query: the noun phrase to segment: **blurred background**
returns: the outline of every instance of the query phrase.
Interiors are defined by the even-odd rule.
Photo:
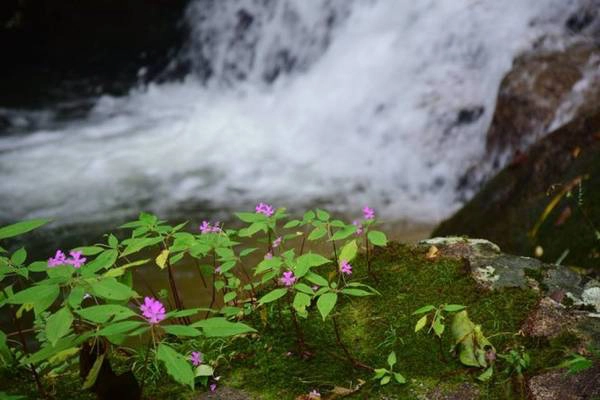
[[[594,111],[600,97],[600,1],[592,0],[130,0],[3,0],[0,4],[0,40],[3,56],[0,65],[0,225],[33,217],[52,217],[53,238],[77,234],[79,244],[145,210],[172,219],[226,218],[234,210],[250,209],[262,200],[300,212],[307,207],[320,206],[350,217],[359,215],[361,206],[368,204],[391,224],[396,237],[426,237],[436,224],[455,213],[504,167],[525,162],[527,151],[549,133]],[[464,225],[447,230],[466,234]]]

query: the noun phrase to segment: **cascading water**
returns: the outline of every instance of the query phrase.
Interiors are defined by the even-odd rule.
[[[250,208],[257,200],[295,207],[316,204],[348,211],[369,203],[389,218],[432,222],[449,215],[458,205],[458,180],[467,167],[479,161],[485,170],[485,134],[491,119],[499,84],[517,54],[530,48],[541,38],[553,38],[558,44],[565,35],[564,20],[584,0],[419,0],[194,0],[185,15],[192,35],[177,63],[185,63],[193,70],[183,81],[139,86],[123,97],[100,96],[87,117],[64,124],[43,124],[30,132],[0,138],[0,220],[12,221],[37,216],[50,216],[67,223],[118,218],[140,209],[166,213],[203,213],[205,209]]]

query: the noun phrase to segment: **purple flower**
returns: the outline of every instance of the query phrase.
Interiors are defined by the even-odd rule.
[[[362,210],[364,218],[368,220],[371,220],[375,218],[375,210],[367,206],[364,206],[364,207]]]
[[[54,257],[49,258],[48,261],[48,267],[55,267],[61,265],[66,264],[66,256],[61,250],[57,250]]]
[[[211,230],[212,233],[220,233],[222,230],[219,224],[221,223],[218,221],[216,221],[213,225],[213,226]]]
[[[66,260],[66,264],[67,263],[71,265],[75,268],[77,269],[84,265],[87,259],[85,257],[81,257],[81,252],[74,251],[70,251],[70,258]]]
[[[308,395],[308,399],[313,400],[321,399],[321,395],[319,391],[315,390],[312,390]]]
[[[273,255],[271,252],[267,252],[264,257],[264,259],[272,259]]]
[[[362,234],[363,232],[363,227],[361,223],[357,220],[355,220],[354,219],[353,224],[357,228],[355,234],[358,236]]]
[[[153,298],[149,297],[145,297],[144,302],[140,307],[143,315],[147,320],[151,324],[157,324],[166,318],[165,313],[165,308],[161,302]]]
[[[217,266],[215,269],[215,273],[220,274],[222,273],[221,266]]]
[[[296,279],[292,271],[287,271],[283,273],[283,277],[280,278],[280,282],[284,284],[285,286],[289,287],[293,285],[295,283]]]
[[[255,208],[256,213],[260,213],[268,217],[272,216],[274,214],[274,210],[272,206],[268,204],[260,202]]]
[[[202,353],[197,351],[193,351],[191,354],[190,358],[189,358],[193,366],[199,366],[203,361],[203,355]]]
[[[212,228],[211,224],[207,221],[203,221],[199,228],[199,229],[203,235],[204,234],[212,232]]]
[[[345,274],[347,275],[351,275],[352,273],[352,267],[346,260],[342,260],[340,267],[340,271]]]
[[[277,238],[272,242],[272,247],[275,248],[276,248],[280,245],[282,241],[282,237],[281,236]]]
[[[214,383],[210,385],[210,390],[211,392],[215,392],[217,387],[217,385],[218,384]]]

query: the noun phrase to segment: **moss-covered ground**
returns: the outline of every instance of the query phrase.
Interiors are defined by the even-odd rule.
[[[377,279],[368,279],[364,257],[354,262],[354,278],[376,287],[381,296],[343,298],[335,311],[342,333],[342,339],[357,360],[374,368],[386,367],[386,357],[394,350],[399,358],[395,369],[407,378],[407,385],[391,383],[381,388],[372,378],[372,372],[354,367],[345,359],[343,351],[337,346],[331,318],[323,322],[316,309],[310,309],[309,318],[300,322],[313,357],[306,359],[297,356],[294,331],[289,314],[282,312],[281,320],[276,306],[269,308],[269,325],[258,311],[249,322],[259,330],[259,335],[237,338],[231,343],[220,342],[212,344],[212,350],[204,349],[210,359],[219,351],[223,353],[217,372],[222,377],[218,384],[241,389],[255,398],[266,400],[294,399],[316,388],[325,396],[336,386],[350,388],[365,380],[361,388],[346,398],[353,399],[415,399],[437,388],[444,391],[467,382],[479,391],[480,398],[491,399],[520,398],[509,389],[510,378],[502,372],[504,366],[499,363],[492,379],[484,384],[476,380],[481,370],[463,366],[449,350],[452,345],[448,328],[440,345],[434,336],[423,331],[415,333],[414,328],[417,318],[411,314],[422,305],[450,303],[466,305],[471,320],[480,325],[499,353],[524,344],[532,360],[531,373],[556,365],[564,359],[572,339],[567,335],[552,341],[526,339],[517,334],[524,319],[539,297],[534,291],[519,289],[489,292],[477,287],[462,262],[448,259],[426,260],[424,252],[414,247],[391,243],[388,247],[375,252],[372,263]],[[162,381],[148,386],[146,392],[154,399],[191,399],[194,395],[187,389]],[[88,399],[89,395],[78,396],[79,381],[77,376],[63,379],[57,389],[57,398]],[[11,380],[5,377],[0,384],[0,390],[24,389],[26,382]]]

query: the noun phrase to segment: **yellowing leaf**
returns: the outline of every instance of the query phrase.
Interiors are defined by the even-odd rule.
[[[156,259],[156,263],[159,267],[159,268],[163,269],[166,267],[166,263],[169,255],[169,250],[166,249],[162,251]]]

